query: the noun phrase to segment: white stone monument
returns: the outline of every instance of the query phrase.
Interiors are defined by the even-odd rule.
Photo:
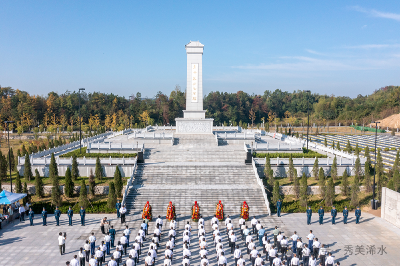
[[[176,118],[176,134],[212,134],[213,119],[209,118],[205,119],[205,110],[203,110],[203,94],[202,71],[202,58],[204,47],[205,46],[198,41],[192,41],[185,46],[187,57],[187,78],[186,101],[186,110],[184,110],[184,118]]]

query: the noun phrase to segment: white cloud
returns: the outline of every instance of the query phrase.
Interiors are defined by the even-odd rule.
[[[371,16],[376,17],[390,19],[398,21],[400,21],[400,14],[386,12],[378,11],[374,9],[369,9],[363,8],[359,6],[353,6],[349,8],[351,9],[358,12],[365,13]]]
[[[392,48],[396,48],[400,47],[400,44],[367,44],[363,45],[347,46],[344,46],[344,48],[351,49],[377,49]]]
[[[364,25],[360,28],[363,29],[367,28],[367,25]]]
[[[318,55],[325,56],[325,54],[309,49],[306,49],[307,52],[313,54]]]

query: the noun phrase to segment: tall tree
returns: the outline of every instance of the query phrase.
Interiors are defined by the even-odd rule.
[[[337,145],[337,150],[341,151],[339,150],[341,150],[340,146],[340,142],[338,140]]]
[[[38,198],[42,198],[44,197],[44,193],[43,182],[40,176],[38,169],[35,169],[35,193]]]
[[[108,208],[113,209],[115,209],[115,205],[117,201],[117,197],[115,191],[115,187],[113,182],[110,182],[109,185],[109,191],[107,203]]]
[[[318,181],[319,175],[317,174],[319,174],[318,170],[319,172],[318,158],[315,158],[315,159],[312,171],[313,175],[316,181],[317,179]]]
[[[50,180],[53,180],[56,175],[58,179],[58,171],[57,162],[56,164],[54,153],[51,154],[51,159],[49,167],[49,176]]]
[[[20,172],[17,172],[15,185],[15,189],[16,193],[22,193],[22,191],[23,187],[22,189],[21,177],[19,173]]]
[[[376,169],[377,187],[377,193],[379,201],[381,201],[382,193],[382,189],[386,184],[386,179],[385,175],[383,171],[383,163],[382,156],[379,148],[377,154],[377,159],[375,167]]]
[[[354,152],[355,156],[357,156],[358,158],[359,154],[359,147],[357,142],[355,148],[355,154]]]
[[[350,142],[348,139],[347,144],[345,150],[350,153],[352,150],[352,148],[350,144]]]
[[[53,205],[57,206],[61,206],[62,201],[61,197],[61,193],[59,185],[59,179],[58,175],[54,175],[52,178],[52,184],[51,197],[51,201]]]
[[[12,159],[11,160],[11,169],[14,171],[16,171],[16,159],[14,155],[13,149],[14,148],[10,147],[9,153],[7,157],[7,160],[9,160],[8,158]],[[11,157],[8,157],[9,156]]]
[[[98,156],[96,160],[95,172],[95,176],[97,180],[101,181],[103,176],[103,172],[99,156]]]
[[[366,191],[367,192],[371,192],[372,190],[371,169],[370,162],[367,160],[365,163],[364,179],[364,183]]]
[[[325,198],[326,194],[326,185],[324,171],[322,167],[320,169],[319,167],[318,182],[320,194],[322,198]]]
[[[73,197],[74,185],[73,181],[72,180],[71,171],[69,167],[68,167],[65,174],[65,188],[64,186],[65,196],[66,196],[70,198]]]
[[[327,143],[327,138],[325,138],[324,141],[324,145],[326,148],[328,144]]]
[[[27,184],[28,183],[24,182],[23,193],[27,195],[27,196],[23,198],[23,203],[24,205],[29,201],[30,197],[28,190]]]
[[[362,172],[360,159],[358,156],[357,159],[356,159],[354,168],[355,178],[358,178],[360,183],[361,180]]]
[[[302,207],[306,207],[307,206],[307,202],[308,196],[307,191],[308,187],[307,182],[307,177],[305,173],[303,171],[303,174],[301,178],[300,191],[300,203]]]
[[[337,160],[337,159],[336,155],[333,160],[333,162],[331,168],[331,176],[334,181],[336,181],[338,178]]]
[[[95,187],[96,185],[95,180],[95,176],[93,174],[92,170],[90,171],[89,180],[89,193],[93,198],[95,195]]]
[[[24,176],[25,180],[31,181],[32,176],[33,178],[32,172],[31,165],[29,157],[29,155],[25,155],[24,172]]]
[[[122,179],[121,173],[118,164],[114,173],[114,180],[116,193],[117,197],[121,197],[122,195],[123,184]]]
[[[370,164],[371,161],[369,149],[368,145],[367,147],[366,145],[364,153],[364,158],[365,156],[367,160]]]
[[[335,143],[333,139],[331,147],[333,149],[335,149]]]
[[[343,196],[348,196],[349,194],[349,181],[348,176],[347,169],[345,169],[342,176],[341,187],[341,192]]]
[[[292,154],[290,154],[289,161],[289,180],[292,181],[295,179],[294,174],[294,170],[295,170],[292,157]]]
[[[87,190],[86,186],[85,181],[83,178],[81,181],[80,193],[79,198],[79,202],[80,206],[82,206],[86,209],[89,204],[87,196]]]
[[[275,204],[280,198],[279,185],[279,181],[275,181],[275,183],[273,189],[273,197],[272,199]]]
[[[79,172],[77,158],[76,154],[73,154],[72,159],[72,163],[71,172],[72,180],[76,181],[79,176]]]
[[[300,195],[300,178],[296,177],[294,179],[294,187],[293,187],[296,199],[298,199]]]
[[[354,178],[351,187],[351,200],[350,205],[355,207],[359,205],[359,199],[358,195],[360,191],[359,181],[358,178]]]
[[[325,203],[330,206],[332,206],[335,198],[335,188],[334,183],[332,178],[328,178],[327,183],[326,190]]]

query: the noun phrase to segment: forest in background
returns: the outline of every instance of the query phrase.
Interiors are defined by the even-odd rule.
[[[325,95],[300,91],[288,92],[277,89],[273,91],[266,90],[263,95],[251,95],[240,90],[236,93],[218,92],[212,92],[204,96],[204,107],[207,111],[205,117],[214,118],[214,125],[236,125],[259,124],[263,122],[271,124],[282,123],[296,126],[301,124],[307,118],[307,103],[309,102],[311,124],[323,126],[328,124],[333,125],[367,124],[377,119],[381,119],[400,111],[400,86],[388,86],[376,90],[370,95],[359,95],[355,98],[343,96]],[[159,91],[154,98],[142,98],[140,92],[127,98],[112,94],[97,92],[81,92],[81,116],[84,130],[95,129],[103,126],[117,130],[129,127],[143,127],[150,124],[167,125],[175,125],[175,118],[182,117],[186,99],[185,92],[178,85],[168,96]],[[10,120],[15,122],[13,126],[19,133],[34,130],[46,131],[61,130],[75,130],[79,122],[79,93],[68,91],[62,94],[51,92],[46,96],[32,95],[27,92],[9,87],[0,87],[0,121]],[[4,130],[4,124],[0,123],[0,129]]]

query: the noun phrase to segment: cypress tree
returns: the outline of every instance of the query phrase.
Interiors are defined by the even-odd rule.
[[[23,203],[25,206],[26,202],[28,202],[30,198],[30,196],[28,192],[27,184],[28,183],[24,182],[23,193],[25,193],[27,196],[23,198]]]
[[[348,151],[350,153],[352,150],[352,148],[350,144],[350,142],[348,139],[346,147],[346,151]]]
[[[21,157],[21,152],[19,148],[17,151],[17,157]]]
[[[29,157],[30,156],[26,154],[25,156],[24,171],[24,176],[25,180],[31,181],[32,176],[33,178],[32,172],[31,165]]]
[[[308,187],[307,182],[307,177],[305,173],[304,172],[301,178],[300,191],[300,202],[302,207],[306,207],[307,205],[307,197],[308,199],[307,190]]]
[[[326,185],[324,171],[322,167],[319,170],[318,179],[318,183],[321,197],[324,198],[325,198],[326,194]]]
[[[267,153],[265,158],[266,158],[264,170],[265,177],[268,179],[270,178],[269,171],[270,173],[271,165],[270,160],[269,153]]]
[[[84,178],[83,180],[82,178],[80,190],[79,202],[80,206],[83,206],[86,210],[86,208],[89,204],[87,196],[87,190],[85,182]]]
[[[26,156],[24,155],[28,152],[27,151],[24,145],[22,145],[21,152],[22,156]]]
[[[366,191],[367,192],[371,192],[372,190],[372,184],[371,169],[370,162],[367,160],[365,163],[364,179],[364,183]]]
[[[327,183],[326,191],[325,202],[328,205],[332,206],[335,198],[335,188],[334,183],[332,178],[328,178]]]
[[[398,169],[399,167],[399,159],[400,153],[399,155],[400,150],[398,150],[396,156],[393,166],[393,171]]]
[[[272,188],[274,183],[273,169],[271,169],[270,168],[269,173],[270,178],[268,179],[268,183]]]
[[[333,149],[335,149],[335,143],[333,139],[331,147]]]
[[[358,178],[354,178],[352,183],[351,190],[351,200],[350,205],[355,207],[359,205],[359,200],[358,195],[360,191],[359,181]]]
[[[54,180],[52,179],[56,176],[58,176],[58,168],[55,160],[54,153],[51,154],[51,159],[49,167],[49,176],[50,180]]]
[[[315,158],[315,160],[312,171],[313,175],[316,181],[317,180],[319,179],[318,173],[319,175],[318,170],[319,172],[318,158]]]
[[[72,182],[71,171],[69,167],[68,167],[65,174],[65,185],[64,189],[65,195],[66,196],[69,198],[73,197],[74,185],[73,180]]]
[[[331,168],[331,176],[335,182],[338,178],[337,175],[338,171],[337,166],[337,157],[335,156],[333,160],[333,162]]]
[[[324,141],[324,145],[326,148],[328,144],[327,143],[327,138],[325,138]]]
[[[22,193],[22,187],[21,178],[19,174],[19,172],[17,172],[16,178],[15,189],[16,193]]]
[[[355,178],[358,178],[360,183],[361,179],[362,171],[361,166],[360,159],[358,156],[355,162],[354,170],[355,174]]]
[[[393,173],[393,179],[391,180],[393,183],[393,190],[397,191],[398,193],[400,189],[400,174],[398,169],[395,169]]]
[[[341,187],[341,192],[343,196],[348,196],[349,194],[349,183],[347,169],[345,169],[342,176]],[[355,177],[355,178],[359,179],[356,177]]]
[[[365,148],[364,155],[369,163],[371,162],[369,150],[369,148],[367,145]]]
[[[2,192],[2,178],[0,176],[0,192]]]
[[[292,154],[290,154],[289,161],[289,180],[291,181],[295,180],[293,179],[297,177],[294,176],[294,166],[292,156]]]
[[[89,176],[89,193],[93,198],[95,195],[95,187],[96,185],[95,180],[95,176],[93,174],[92,169]]]
[[[341,150],[340,146],[340,142],[338,140],[337,145],[337,150],[341,151],[339,150]]]
[[[300,194],[300,178],[296,177],[294,179],[294,192],[297,200],[299,198]]]
[[[7,161],[5,157],[1,152],[0,150],[0,179],[6,179],[7,175]]]
[[[100,181],[101,181],[103,176],[103,172],[99,156],[98,156],[96,160],[95,173],[95,177]]]
[[[43,198],[44,194],[44,192],[43,183],[38,170],[36,168],[35,171],[35,188],[36,192],[35,193],[39,198]]]
[[[355,156],[357,156],[358,158],[359,154],[359,147],[357,142],[355,148],[355,154],[354,152]]]
[[[56,176],[53,176],[52,183],[51,200],[52,204],[57,206],[61,206],[62,201],[61,200],[61,193],[59,185],[59,179],[58,175],[54,175]]]
[[[116,193],[117,197],[121,197],[122,195],[123,184],[122,179],[121,173],[119,169],[119,168],[118,164],[114,173],[114,180]]]
[[[11,156],[10,158],[11,160],[11,169],[15,171],[16,171],[16,159],[13,152],[13,148],[11,146],[9,153],[9,155],[7,156]],[[8,159],[9,157],[7,157],[7,161]]]
[[[109,191],[107,203],[108,208],[113,209],[115,209],[115,205],[117,201],[117,198],[115,192],[115,187],[113,182],[110,182],[109,185]]]
[[[79,176],[79,171],[78,167],[77,156],[74,154],[73,153],[72,160],[72,167],[71,172],[72,180],[76,181]]]
[[[273,189],[273,197],[272,199],[275,204],[280,198],[279,187],[279,181],[275,181]]]

